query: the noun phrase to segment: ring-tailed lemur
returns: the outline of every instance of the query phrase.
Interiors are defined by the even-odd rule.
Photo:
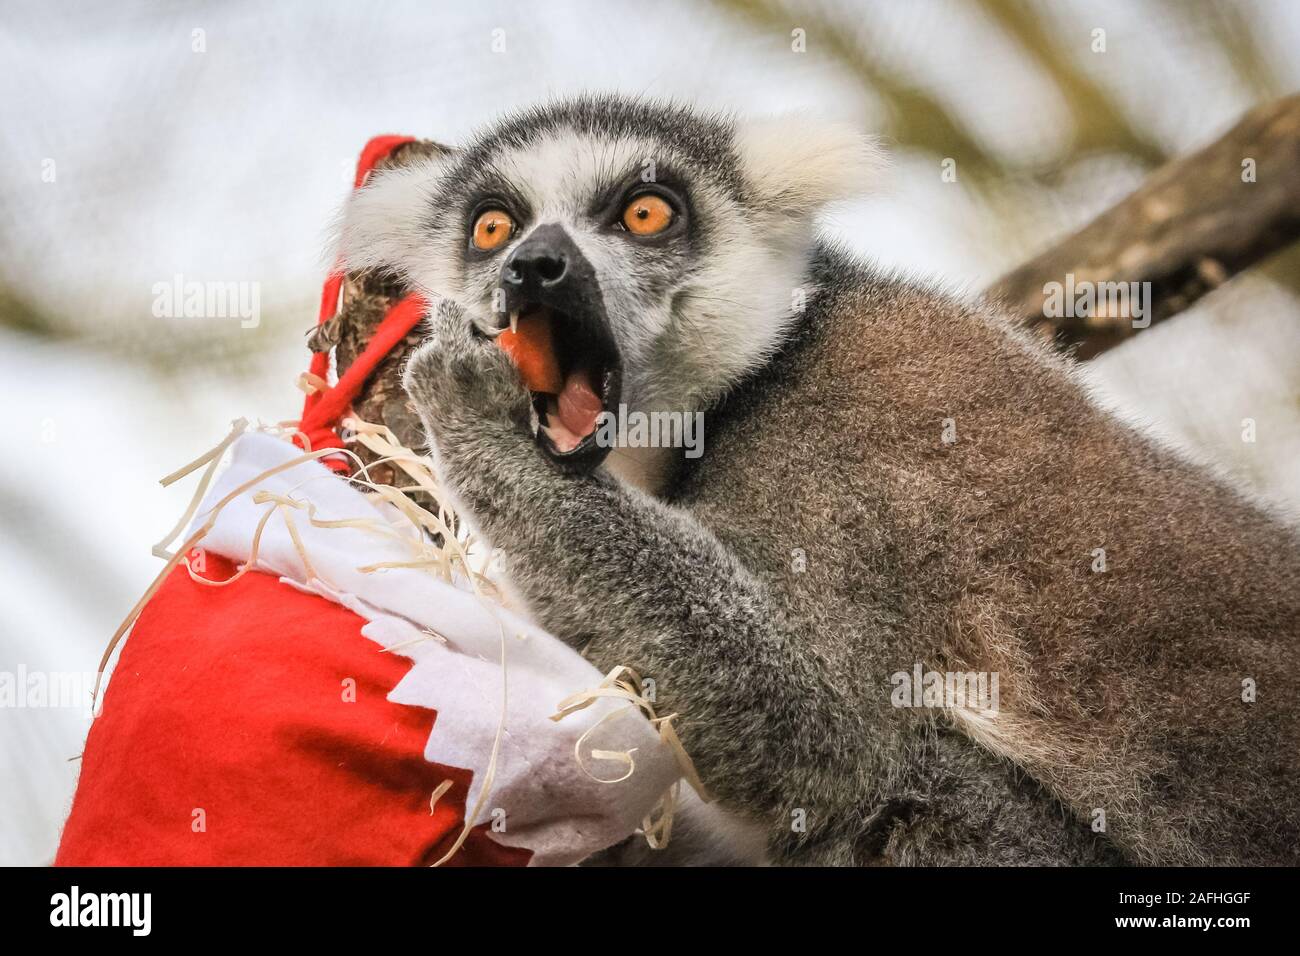
[[[928,285],[881,274],[814,236],[814,214],[872,178],[877,153],[858,135],[803,119],[742,121],[608,96],[559,103],[504,119],[459,150],[376,177],[356,195],[344,218],[342,250],[351,267],[390,269],[435,298],[429,340],[410,361],[405,380],[445,480],[474,526],[508,557],[511,582],[539,621],[606,669],[622,663],[655,680],[660,707],[680,714],[680,734],[706,785],[730,811],[763,828],[774,861],[817,863],[1296,862],[1300,853],[1300,561],[1295,532],[1212,477],[1124,425],[1089,398],[1075,371],[982,306],[963,303]],[[703,411],[707,438],[703,457],[604,446],[592,433],[621,403],[634,410]],[[549,322],[563,385],[533,396],[492,336],[522,315]],[[953,697],[954,685],[973,675],[997,681],[992,703]]]

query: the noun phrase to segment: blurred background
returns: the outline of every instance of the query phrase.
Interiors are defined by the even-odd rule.
[[[161,566],[149,551],[185,508],[192,483],[161,489],[156,480],[215,444],[238,416],[274,421],[297,417],[302,395],[295,388],[325,269],[328,222],[347,193],[357,152],[371,134],[396,131],[453,143],[500,111],[583,89],[678,97],[742,112],[815,111],[879,134],[895,164],[873,197],[835,208],[824,225],[885,266],[937,277],[972,293],[1127,195],[1155,166],[1217,138],[1250,106],[1300,89],[1300,4],[1289,0],[869,0],[478,3],[49,3],[6,0],[0,11],[0,385],[7,435],[0,458],[0,672],[93,672],[110,635]],[[1293,248],[1089,365],[1090,373],[1123,409],[1222,467],[1243,487],[1294,510],[1300,501],[1300,262]],[[22,709],[0,708],[0,864],[48,863],[69,805],[88,719],[83,708]],[[258,314],[185,318],[155,307],[161,290],[180,282],[235,283]],[[1257,420],[1257,442],[1241,441],[1241,419]],[[956,160],[957,182],[942,181],[943,160]]]

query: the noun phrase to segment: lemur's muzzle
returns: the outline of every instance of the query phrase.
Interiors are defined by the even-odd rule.
[[[512,328],[521,320],[547,324],[547,334],[539,338],[552,348],[559,386],[557,392],[533,392],[538,421],[537,437],[543,449],[557,462],[585,471],[598,466],[608,453],[609,445],[598,440],[601,413],[616,414],[620,396],[622,372],[618,349],[611,333],[597,276],[593,267],[562,226],[547,223],[539,227],[513,251],[503,266],[500,279],[506,313]]]

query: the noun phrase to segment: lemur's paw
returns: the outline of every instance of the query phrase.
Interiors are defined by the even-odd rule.
[[[405,370],[403,384],[427,427],[437,433],[445,427],[467,426],[490,421],[527,428],[530,414],[530,398],[512,361],[493,341],[480,333],[462,308],[451,299],[442,299],[425,320],[430,336],[412,355]]]

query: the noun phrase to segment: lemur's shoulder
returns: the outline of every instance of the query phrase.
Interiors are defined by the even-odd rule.
[[[936,371],[948,358],[975,375],[983,363],[995,365],[1009,358],[1027,370],[1037,368],[1053,380],[1080,382],[1069,361],[1054,352],[1049,345],[1021,329],[977,295],[959,295],[936,280],[881,267],[843,245],[823,242],[814,246],[804,278],[804,286],[796,290],[797,307],[779,349],[729,391],[727,401],[741,400],[751,392],[763,390],[809,361],[822,361],[821,350],[870,361],[911,358],[906,364],[933,363]]]
[[[1085,393],[1079,376],[1065,360],[976,297],[959,297],[932,280],[881,268],[843,245],[821,242],[813,249],[801,288],[795,290],[796,309],[777,348],[729,389],[710,412],[709,426],[720,434],[793,392],[806,392],[814,399],[834,393],[838,405],[851,413],[866,403],[881,401],[937,408],[952,407],[952,397],[987,402],[1007,415],[1024,406],[1029,395],[1053,395],[1064,403],[1063,412],[1079,415]]]

